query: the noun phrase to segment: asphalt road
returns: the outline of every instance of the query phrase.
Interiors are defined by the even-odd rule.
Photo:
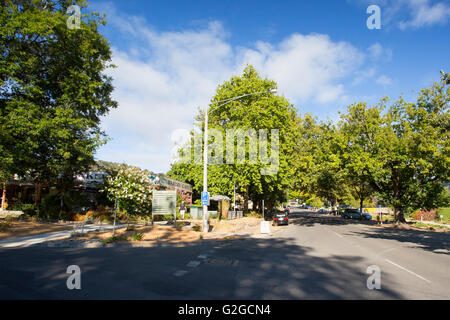
[[[450,299],[450,275],[449,234],[417,231],[396,230],[377,227],[373,223],[347,220],[337,217],[298,211],[292,214],[289,226],[272,236],[255,239],[232,240],[216,243],[207,241],[191,244],[145,248],[100,248],[84,249],[62,248],[35,248],[0,249],[0,299]],[[69,276],[66,272],[68,265],[78,265],[81,270],[81,290],[67,290],[66,281]],[[381,290],[368,290],[367,285],[367,267],[377,265],[381,271]]]

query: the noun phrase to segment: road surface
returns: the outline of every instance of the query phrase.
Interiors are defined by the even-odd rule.
[[[449,233],[440,233],[389,229],[378,227],[372,223],[348,220],[337,217],[297,210],[292,214],[289,226],[272,236],[217,242],[202,242],[146,248],[93,248],[89,249],[59,248],[0,248],[0,299],[450,299],[450,276]],[[67,290],[66,280],[70,276],[66,272],[68,265],[78,265],[81,270],[81,289]],[[367,268],[374,265],[379,267],[381,274],[381,289],[369,290],[367,286]]]

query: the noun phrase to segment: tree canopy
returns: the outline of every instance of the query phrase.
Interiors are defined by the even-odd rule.
[[[25,176],[37,182],[48,181],[72,181],[74,174],[87,169],[92,162],[95,150],[106,141],[105,136],[100,127],[100,119],[112,108],[117,107],[117,103],[111,99],[112,86],[111,79],[103,72],[110,66],[111,52],[108,42],[98,31],[98,26],[106,23],[97,13],[82,16],[79,28],[69,29],[67,25],[68,16],[66,12],[69,6],[75,4],[82,9],[86,7],[86,1],[51,0],[5,0],[0,8],[0,133],[1,175],[6,177],[11,174]]]
[[[257,161],[252,162],[250,158],[252,153],[250,143],[246,143],[245,148],[241,149],[245,156],[245,161],[241,162],[237,161],[237,154],[233,162],[228,164],[225,152],[209,163],[216,161],[214,165],[209,165],[208,172],[208,190],[213,194],[221,194],[232,195],[235,183],[238,191],[243,193],[246,201],[251,198],[256,205],[263,198],[268,204],[272,204],[285,198],[285,192],[290,182],[290,174],[289,174],[294,135],[293,126],[296,114],[295,109],[284,97],[267,93],[248,96],[221,106],[217,102],[251,93],[267,92],[272,89],[276,88],[276,83],[272,80],[262,78],[252,66],[248,65],[244,70],[242,76],[235,76],[219,85],[209,107],[208,124],[208,130],[214,129],[222,132],[225,138],[227,130],[254,130],[256,134],[262,135],[260,129],[267,129],[267,150],[274,150],[272,135],[271,129],[277,129],[279,138],[278,163],[277,168],[270,174],[265,174],[264,170],[268,165],[261,160],[261,148]],[[174,178],[194,184],[194,191],[199,192],[203,186],[202,175],[203,169],[202,165],[180,161],[172,165],[168,175]],[[197,127],[203,130],[204,112],[199,109],[199,113],[195,118]],[[226,143],[232,143],[236,155],[239,151],[238,145],[224,139],[222,150],[226,150]],[[246,210],[248,205],[244,204]],[[250,141],[250,137],[245,138]],[[215,141],[211,137],[211,142]]]

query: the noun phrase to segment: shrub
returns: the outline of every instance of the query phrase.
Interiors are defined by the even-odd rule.
[[[152,184],[147,172],[135,167],[121,166],[118,172],[109,175],[105,181],[104,187],[104,191],[110,201],[114,201],[117,196],[118,200],[118,207],[122,210],[126,210],[127,213],[147,213],[151,211],[152,191],[153,189]]]
[[[71,233],[70,237],[72,238],[83,237],[87,235],[87,233],[77,232],[79,231],[75,231]]]
[[[12,216],[10,215],[6,217],[5,220],[5,221],[9,223],[10,222],[16,221],[19,220],[19,217],[15,216]]]
[[[10,222],[6,221],[2,222],[4,221],[0,222],[0,232],[7,231],[10,227],[11,226]]]
[[[139,233],[135,231],[134,231],[131,238],[132,238],[133,241],[141,241],[143,239],[144,235],[143,233]]]
[[[124,235],[119,235],[117,236],[113,236],[106,238],[101,241],[103,244],[107,244],[110,243],[122,241],[126,241],[129,239]]]
[[[193,231],[200,232],[202,228],[200,225],[194,225],[192,228]]]
[[[25,214],[29,216],[33,216],[36,214],[37,210],[37,206],[33,204],[26,204],[18,202],[18,203],[13,204],[10,206],[10,210],[13,211],[21,211]]]
[[[416,220],[422,220],[429,221],[437,219],[437,209],[431,209],[433,210],[426,211],[422,210],[415,213],[414,218]]]
[[[176,224],[176,226],[175,226],[178,231],[181,231],[182,229],[186,224],[183,222],[177,221]]]

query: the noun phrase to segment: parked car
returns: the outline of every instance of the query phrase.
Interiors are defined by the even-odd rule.
[[[330,211],[324,208],[322,208],[317,211],[319,213],[328,214],[329,212]]]
[[[343,218],[352,219],[367,220],[371,220],[372,218],[372,216],[370,214],[364,213],[361,214],[359,209],[345,209],[342,215]]]
[[[279,212],[274,215],[273,222],[274,226],[276,224],[277,226],[282,225],[287,225],[289,224],[289,220],[288,215],[286,212]]]
[[[290,206],[286,206],[288,207],[283,211],[288,215],[290,214],[292,209],[291,208]]]

